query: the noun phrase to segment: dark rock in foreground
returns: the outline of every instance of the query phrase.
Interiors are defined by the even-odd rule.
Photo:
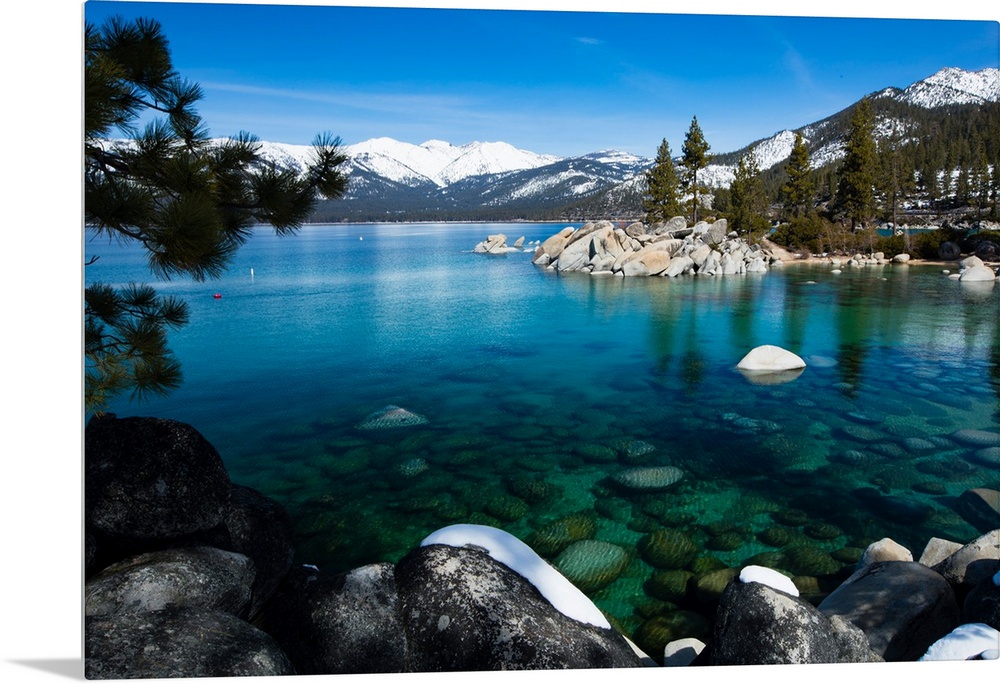
[[[836,616],[828,617],[803,600],[756,582],[744,583],[735,578],[722,593],[709,656],[709,665],[755,665],[863,662],[877,662],[882,660],[870,647],[862,630]]]
[[[100,615],[145,612],[183,605],[206,608],[227,612],[240,617],[246,617],[250,603],[250,589],[254,576],[253,565],[246,556],[208,547],[198,547],[151,552],[109,566],[86,583],[85,590],[85,615]]]
[[[934,642],[947,634],[959,624],[960,611],[952,588],[941,575],[920,563],[900,561],[874,562],[859,569],[819,605],[819,610],[827,616],[839,616],[850,621],[864,631],[873,650],[888,661],[913,661],[919,659]]]
[[[213,528],[223,521],[230,495],[230,481],[218,452],[199,432],[189,425],[175,421],[152,418],[119,418],[109,414],[89,420],[85,433],[85,520],[89,527],[104,538],[123,541],[177,538]]]
[[[199,608],[169,608],[158,611],[89,617],[85,621],[85,676],[89,679],[112,679],[295,675],[289,661],[270,636],[246,622],[227,613]]]
[[[261,613],[261,624],[285,650],[299,674],[352,674],[402,672],[406,670],[406,641],[392,565],[381,563],[359,568],[346,573],[328,577],[307,568],[296,568],[283,583],[275,597]]]
[[[409,671],[464,671],[639,667],[644,664],[619,633],[576,621],[557,611],[528,580],[481,551],[440,545],[430,545],[413,550],[397,564],[396,577],[409,643]]]

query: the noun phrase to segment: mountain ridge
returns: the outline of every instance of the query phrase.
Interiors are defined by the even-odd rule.
[[[602,150],[574,157],[560,157],[521,150],[505,142],[474,142],[458,145],[435,139],[416,145],[382,137],[343,147],[349,159],[345,167],[351,179],[346,197],[324,204],[319,214],[326,220],[387,220],[454,215],[509,218],[530,218],[574,205],[615,203],[613,199],[601,200],[598,196],[610,194],[628,198],[634,206],[641,193],[636,187],[654,160],[615,150]],[[784,129],[732,152],[717,154],[699,177],[711,188],[728,188],[738,159],[753,151],[762,172],[777,167],[789,157],[796,133],[801,133],[810,149],[811,166],[818,168],[837,162],[843,154],[843,122],[854,105],[821,120],[796,129]],[[947,107],[979,106],[1000,102],[1000,68],[987,68],[974,72],[948,66],[904,88],[888,87],[863,97],[926,110]],[[312,147],[262,141],[260,154],[267,160],[302,170]],[[877,119],[877,137],[907,128],[907,121]]]

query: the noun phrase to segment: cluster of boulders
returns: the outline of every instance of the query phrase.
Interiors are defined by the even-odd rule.
[[[781,262],[777,255],[757,244],[751,245],[730,230],[725,219],[710,222],[702,221],[689,228],[684,217],[676,217],[667,222],[648,225],[636,221],[623,229],[608,221],[590,222],[579,228],[567,227],[543,241],[535,250],[533,263],[558,271],[579,271],[597,275],[636,276],[724,275],[766,272],[770,265]]]
[[[956,279],[962,282],[991,282],[997,279],[998,275],[997,271],[993,268],[989,266],[978,256],[970,256],[963,259],[959,262],[959,273],[948,274],[950,278]]]
[[[507,245],[507,236],[501,232],[497,234],[489,235],[486,239],[476,244],[473,250],[474,253],[497,254],[505,254],[511,252],[517,252],[524,251],[525,236],[518,237],[512,245]]]
[[[495,558],[487,548],[449,543],[436,533],[395,564],[376,563],[331,576],[309,565],[294,565],[291,523],[282,506],[253,490],[230,482],[217,451],[193,427],[175,421],[105,415],[91,419],[85,432],[85,525],[86,529],[85,672],[88,679],[586,668],[690,664],[753,664],[914,660],[926,655],[963,624],[991,636],[1000,624],[1000,528],[966,545],[934,539],[916,563],[909,552],[888,539],[869,546],[853,575],[816,606],[798,597],[791,581],[760,582],[749,571],[729,574],[708,644],[692,638],[671,641],[660,653],[645,653],[604,620],[585,620],[558,606],[567,593],[551,582],[552,570],[540,555],[544,539],[529,538],[512,561]],[[588,547],[581,560],[565,551],[552,566],[572,580],[595,554]],[[642,476],[672,485],[681,475],[664,469],[630,474],[620,485],[631,488]],[[644,553],[680,553],[677,543],[651,536]],[[620,555],[605,559],[619,573],[628,559]],[[991,657],[983,647],[967,657]]]

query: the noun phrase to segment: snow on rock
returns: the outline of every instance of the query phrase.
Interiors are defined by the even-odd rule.
[[[1000,631],[983,623],[970,623],[961,625],[931,645],[919,661],[944,661],[967,660],[974,658],[993,659],[1000,657]]]
[[[739,580],[744,583],[756,582],[788,594],[795,597],[799,597],[799,592],[790,578],[772,569],[760,566],[750,565],[742,569],[739,576]]]
[[[601,612],[586,595],[524,543],[508,533],[493,527],[469,524],[456,524],[437,530],[423,540],[419,546],[439,544],[461,548],[469,547],[482,549],[495,560],[503,564],[529,581],[560,612],[570,618],[599,627],[610,629],[610,624]]]

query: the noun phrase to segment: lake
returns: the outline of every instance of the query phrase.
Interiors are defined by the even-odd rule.
[[[567,224],[315,225],[282,239],[263,228],[241,249],[224,278],[202,284],[185,279],[155,284],[159,291],[188,301],[192,321],[170,337],[186,380],[172,395],[137,404],[117,400],[110,409],[118,415],[149,415],[191,423],[217,447],[234,482],[254,488],[284,504],[295,521],[299,561],[333,573],[375,561],[396,561],[432,531],[455,522],[498,526],[544,550],[552,560],[574,539],[591,537],[624,547],[632,560],[614,577],[595,580],[589,595],[629,633],[664,605],[668,591],[649,588],[653,570],[636,548],[648,532],[669,527],[696,545],[701,570],[737,566],[750,560],[803,577],[844,577],[868,543],[888,535],[918,555],[932,536],[967,542],[981,533],[955,511],[955,498],[969,487],[998,487],[998,473],[979,445],[954,437],[958,430],[1000,431],[1000,289],[950,280],[936,266],[869,266],[831,275],[829,266],[794,264],[747,276],[624,279],[547,271],[531,264],[531,252],[496,255],[473,254],[472,247],[492,232],[541,241]],[[101,258],[85,270],[87,282],[152,282],[140,250],[87,237],[85,252]],[[734,369],[744,354],[762,343],[779,345],[806,358],[808,368],[784,384],[754,384]],[[684,478],[663,493],[625,489],[612,479],[631,468],[669,466],[681,468]],[[367,416],[391,404],[424,417],[425,424],[378,430],[358,429]],[[671,603],[711,615],[710,605],[689,596]]]

